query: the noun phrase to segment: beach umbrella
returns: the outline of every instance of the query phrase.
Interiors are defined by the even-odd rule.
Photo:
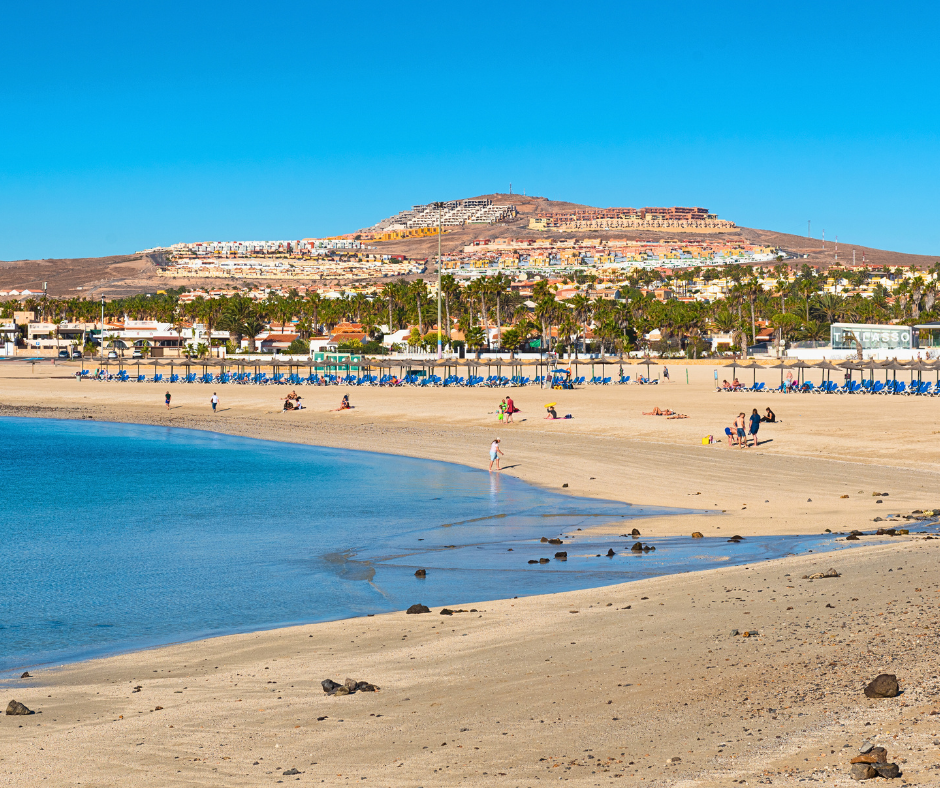
[[[825,370],[825,380],[829,382],[831,370],[839,371],[841,368],[824,359],[820,364],[816,365],[816,369]]]
[[[806,361],[799,360],[791,367],[800,370],[800,380],[801,386],[803,381],[803,370],[808,369],[814,367]]]
[[[791,366],[782,360],[778,363],[767,368],[772,369],[781,369],[780,378],[780,382],[782,387],[784,378],[783,370],[787,369],[791,369]]]
[[[658,365],[657,362],[651,360],[650,356],[646,356],[640,363],[647,366],[647,380],[650,376],[650,367],[654,365]]]
[[[745,364],[740,365],[741,369],[753,369],[753,381],[752,386],[756,384],[756,369],[762,369],[763,365],[755,361]]]

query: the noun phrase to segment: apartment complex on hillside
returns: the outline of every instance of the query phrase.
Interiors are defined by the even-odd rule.
[[[717,232],[736,228],[733,222],[718,219],[716,214],[709,213],[707,209],[698,207],[649,207],[638,209],[624,207],[600,209],[590,208],[559,212],[540,212],[530,220],[529,228],[535,230],[585,230],[634,229],[694,229],[698,231]]]

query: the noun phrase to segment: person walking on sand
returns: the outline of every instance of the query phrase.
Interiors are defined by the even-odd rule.
[[[513,415],[517,410],[511,397],[512,396],[506,396],[506,423],[513,423]]]
[[[663,377],[664,381],[669,381],[669,374],[668,367],[664,365],[663,370]]]
[[[217,407],[219,400],[217,393],[214,392],[210,400],[213,414],[216,412]]]
[[[490,449],[490,461],[489,470],[492,471],[494,461],[496,464],[496,470],[500,472],[500,463],[499,456],[504,455],[500,448],[500,439],[496,437],[491,444]]]
[[[168,390],[165,394],[165,402],[167,410],[170,410],[171,395],[169,391]]]

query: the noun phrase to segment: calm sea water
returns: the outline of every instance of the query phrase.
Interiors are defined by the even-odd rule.
[[[530,486],[516,479],[456,465],[384,455],[238,438],[200,431],[85,421],[0,418],[0,625],[0,671],[209,636],[402,609],[414,603],[443,605],[584,588],[833,546],[827,539],[757,538],[735,546],[722,540],[650,539],[658,551],[639,556],[628,553],[629,538],[577,539],[563,547],[541,544],[538,538],[622,518],[624,534],[633,527],[629,519],[674,511],[564,496]],[[565,549],[569,561],[532,566],[526,562]],[[427,569],[426,580],[413,577],[418,567]],[[612,545],[619,555],[599,558]],[[477,448],[483,466],[487,446]]]

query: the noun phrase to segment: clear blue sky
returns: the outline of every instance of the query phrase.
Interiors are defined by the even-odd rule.
[[[940,15],[935,4],[815,3],[520,3],[256,2],[70,3],[35,0],[5,6],[0,68],[0,259],[109,255],[177,241],[292,238],[349,232],[414,204],[509,189],[601,206],[700,205],[742,225],[802,234],[811,218],[814,236],[903,251],[940,254],[940,223],[936,219],[940,145],[935,35]]]

